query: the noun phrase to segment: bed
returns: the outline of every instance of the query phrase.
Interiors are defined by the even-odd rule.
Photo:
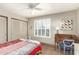
[[[41,50],[42,50],[40,42],[34,40],[20,39],[16,39],[18,40],[14,40],[3,44],[0,44],[0,55],[36,55],[41,54]]]

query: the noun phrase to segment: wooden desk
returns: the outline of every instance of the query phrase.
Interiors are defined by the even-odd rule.
[[[66,34],[55,34],[55,43],[57,43],[63,41],[65,39],[73,39],[75,42],[77,39],[76,35]]]
[[[55,45],[57,50],[57,45],[65,39],[74,39],[72,40],[77,41],[77,39],[76,35],[66,34],[55,34]]]

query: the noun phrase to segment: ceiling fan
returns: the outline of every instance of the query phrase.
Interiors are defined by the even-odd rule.
[[[41,10],[43,9],[36,7],[41,3],[29,3],[27,4],[28,6],[27,10],[28,9],[35,10],[33,9],[37,10]]]

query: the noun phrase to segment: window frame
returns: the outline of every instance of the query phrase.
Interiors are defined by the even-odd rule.
[[[37,20],[36,18],[34,21],[34,36],[36,37],[47,38],[51,38],[51,19],[49,18],[45,18],[47,19],[39,19]],[[48,20],[50,21],[50,27],[47,29],[49,29],[49,36],[46,36],[46,31],[44,36],[40,35],[38,35],[38,29],[37,32],[37,36],[35,33],[35,22],[39,20]],[[46,30],[47,28],[45,28],[45,32]],[[42,29],[43,29],[43,28],[42,27]],[[41,30],[41,32],[42,32],[42,31]]]

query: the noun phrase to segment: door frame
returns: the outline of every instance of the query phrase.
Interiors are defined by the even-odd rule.
[[[0,15],[0,17],[2,17],[6,19],[6,42],[8,42],[8,17],[6,16]]]

